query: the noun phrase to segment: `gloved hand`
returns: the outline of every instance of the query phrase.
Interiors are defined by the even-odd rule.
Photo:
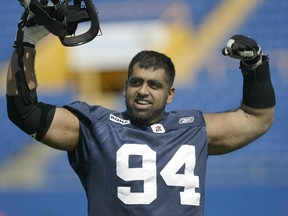
[[[27,27],[26,25],[23,29],[24,34],[23,37],[23,42],[30,43],[28,44],[37,45],[35,44],[50,33],[43,25],[38,25],[37,24]],[[29,18],[28,19],[29,21]]]
[[[244,65],[248,67],[252,67],[252,68],[258,65],[262,60],[262,53],[261,48],[254,39],[251,38],[244,35],[235,35],[231,37],[227,43],[226,47],[222,50],[223,55],[228,56],[229,56],[236,59],[240,59]]]
[[[31,2],[31,0],[18,0],[22,6],[26,9],[29,9],[29,6]]]
[[[28,16],[26,25],[23,28],[23,42],[28,43],[34,45],[39,41],[50,33],[43,25],[38,25],[34,22],[33,18],[34,20],[35,15],[30,11],[29,6],[31,2],[31,0],[19,0],[20,4],[28,11],[29,11],[29,15]]]

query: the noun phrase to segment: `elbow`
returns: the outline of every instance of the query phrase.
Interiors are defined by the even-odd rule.
[[[271,117],[271,119],[267,124],[266,122],[266,127],[265,132],[267,132],[272,126],[274,122],[274,115],[272,119]]]
[[[265,133],[272,127],[274,120],[274,118],[275,106],[267,108],[246,108],[244,111],[246,115],[246,118],[249,119],[250,125],[251,125],[252,133],[253,134],[260,136]]]
[[[272,108],[268,108],[265,113],[266,114],[263,114],[262,118],[260,118],[259,128],[262,128],[262,134],[266,133],[272,126],[274,122],[275,117],[274,112],[275,110],[273,106]]]
[[[30,135],[34,132],[32,127],[31,127],[33,120],[29,119],[30,120],[26,120],[24,119],[28,119],[30,113],[28,112],[24,114],[21,115],[21,111],[18,108],[15,102],[17,96],[7,96],[7,113],[9,120],[19,128],[26,133]]]

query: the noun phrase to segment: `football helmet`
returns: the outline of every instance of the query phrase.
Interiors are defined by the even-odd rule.
[[[53,34],[59,37],[61,43],[65,46],[77,46],[88,42],[92,40],[101,32],[99,23],[98,14],[96,8],[91,0],[18,0],[21,4],[26,10],[27,14],[33,14],[33,18],[26,20],[26,26],[28,27],[36,24],[45,26],[46,29]],[[79,23],[83,23],[84,22],[90,22],[91,24],[89,29],[85,32],[79,35],[75,34]]]

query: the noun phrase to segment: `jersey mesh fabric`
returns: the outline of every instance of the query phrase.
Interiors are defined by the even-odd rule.
[[[206,128],[203,115],[200,111],[192,110],[182,110],[165,113],[164,119],[157,124],[150,126],[136,124],[129,120],[128,115],[124,112],[119,112],[107,109],[100,106],[91,106],[82,102],[75,102],[64,107],[75,113],[80,121],[81,134],[78,148],[73,152],[68,153],[69,162],[79,177],[84,188],[88,199],[88,211],[90,216],[133,215],[149,215],[158,216],[175,215],[204,216],[204,189],[207,157],[208,157]]]

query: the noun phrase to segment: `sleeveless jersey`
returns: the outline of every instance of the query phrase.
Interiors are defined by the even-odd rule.
[[[208,153],[206,128],[203,115],[200,111],[192,110],[180,110],[165,113],[164,117],[159,123],[152,125],[142,125],[131,122],[126,112],[119,112],[107,109],[100,106],[91,106],[82,102],[75,102],[64,107],[77,115],[80,121],[80,137],[79,144],[76,150],[72,152],[67,152],[70,164],[79,177],[87,195],[88,203],[88,213],[92,216],[124,216],[128,215],[143,216],[187,216],[204,216],[204,189],[207,157]]]

